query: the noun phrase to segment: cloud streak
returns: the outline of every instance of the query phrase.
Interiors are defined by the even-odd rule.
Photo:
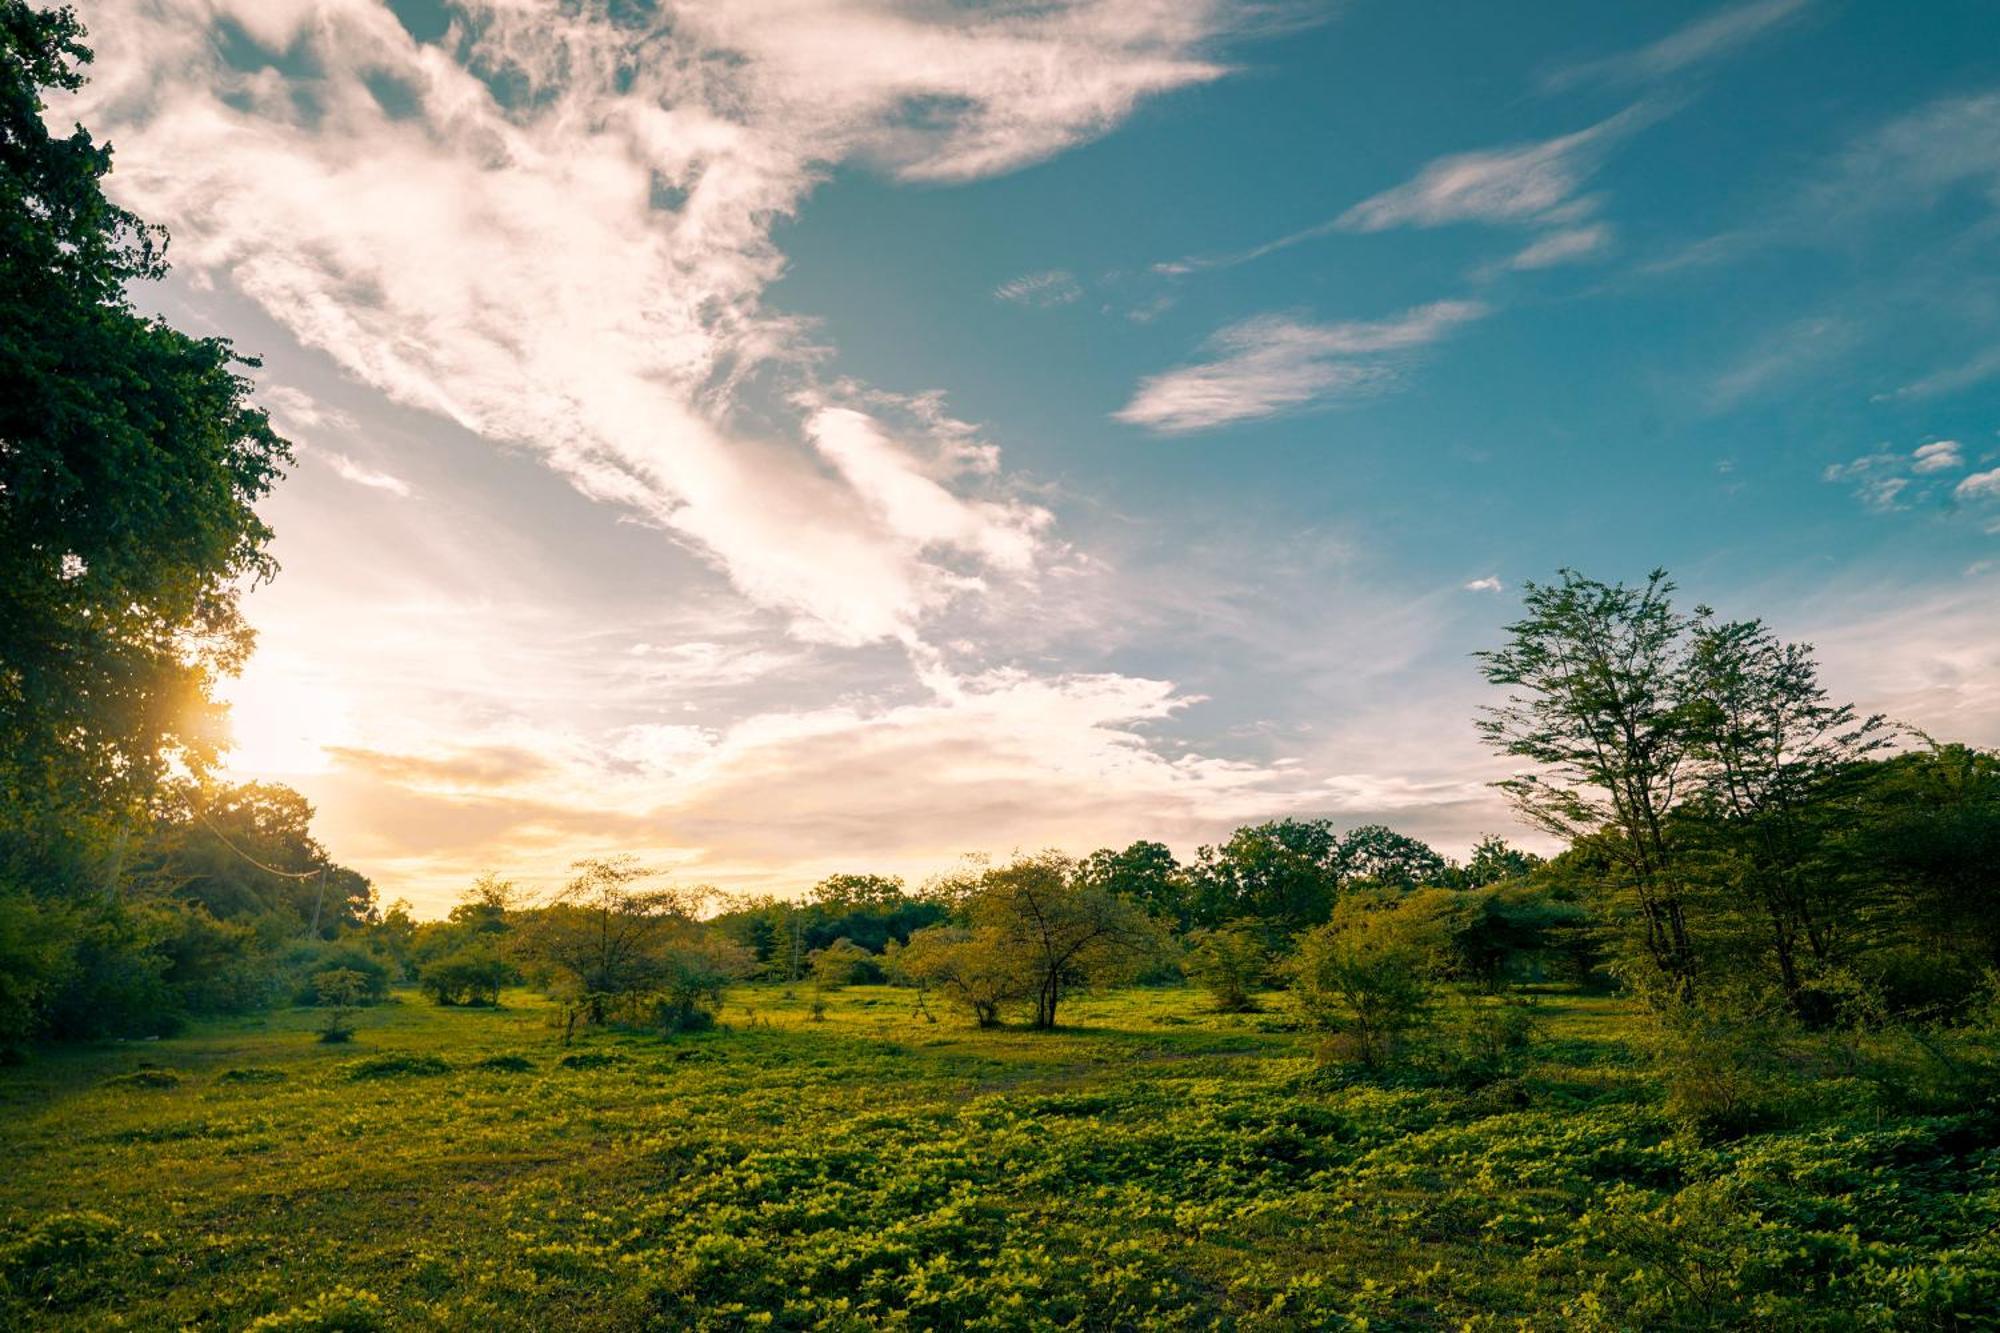
[[[1658,41],[1638,49],[1568,67],[1546,77],[1543,87],[1552,92],[1591,82],[1622,84],[1657,81],[1733,54],[1804,12],[1810,0],[1752,0],[1722,9],[1686,25]]]
[[[1389,320],[1317,324],[1284,315],[1258,316],[1221,329],[1206,344],[1214,359],[1145,378],[1115,419],[1163,434],[1183,434],[1298,410],[1312,404],[1379,391],[1394,383],[1398,370],[1397,355],[1419,350],[1488,312],[1476,301],[1443,301],[1416,308]]]

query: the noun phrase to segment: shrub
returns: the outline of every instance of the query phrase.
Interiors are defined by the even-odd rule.
[[[390,983],[390,970],[387,964],[366,950],[351,944],[333,944],[314,941],[299,944],[286,954],[282,965],[285,973],[292,978],[289,988],[293,1003],[300,1006],[324,1004],[316,979],[321,974],[337,970],[357,973],[362,979],[361,992],[354,1003],[365,1004],[378,1002],[387,997]]]
[[[223,1084],[240,1084],[249,1085],[277,1083],[285,1080],[286,1075],[279,1070],[253,1066],[227,1069],[217,1076],[216,1082]]]
[[[264,1316],[249,1326],[250,1333],[379,1333],[391,1326],[387,1310],[379,1298],[369,1292],[343,1286],[322,1294],[305,1305],[286,1312]]]
[[[1375,898],[1353,897],[1339,904],[1330,923],[1300,935],[1294,957],[1287,963],[1294,1005],[1308,1022],[1334,1035],[1323,1051],[1332,1058],[1351,1058],[1369,1066],[1379,1066],[1394,1057],[1404,1036],[1421,1021],[1435,993],[1433,944],[1416,922]]]
[[[476,1068],[492,1071],[514,1073],[531,1071],[534,1067],[533,1062],[525,1057],[517,1054],[504,1054],[487,1057],[477,1062]]]
[[[997,1026],[1002,1005],[1027,993],[1027,983],[992,926],[972,930],[938,925],[915,932],[897,958],[899,970],[923,987],[935,987],[966,1008],[981,1029]]]
[[[353,1037],[352,1012],[366,990],[366,979],[362,974],[346,969],[333,969],[315,974],[314,983],[318,1002],[329,1009],[320,1033],[321,1041],[327,1043],[344,1043]]]
[[[181,1077],[169,1070],[154,1068],[143,1068],[106,1079],[102,1086],[109,1088],[132,1088],[171,1089],[180,1085]]]
[[[90,1298],[102,1284],[104,1267],[124,1252],[124,1227],[112,1218],[92,1211],[58,1212],[36,1223],[21,1239],[0,1248],[0,1275],[5,1289],[45,1307],[64,1308]]]
[[[1209,929],[1196,931],[1190,936],[1185,971],[1210,994],[1218,1011],[1240,1013],[1256,1011],[1253,991],[1265,982],[1270,960],[1261,932],[1252,922],[1240,921]]]
[[[394,1077],[443,1075],[451,1072],[451,1066],[440,1057],[428,1055],[395,1054],[376,1057],[358,1062],[348,1067],[349,1080],[359,1081]]]
[[[430,963],[422,968],[418,982],[420,990],[435,1003],[444,1006],[458,1005],[487,1006],[497,1005],[501,988],[515,978],[514,969],[489,949],[473,946]]]
[[[883,978],[882,968],[874,955],[847,939],[841,938],[822,948],[812,951],[808,957],[813,979],[822,990],[837,990],[853,984],[878,984]]]
[[[1519,1073],[1533,1046],[1538,1027],[1532,1003],[1518,999],[1487,1000],[1464,994],[1452,1008],[1445,1029],[1446,1040],[1442,1051],[1449,1079],[1464,1086],[1478,1087]]]

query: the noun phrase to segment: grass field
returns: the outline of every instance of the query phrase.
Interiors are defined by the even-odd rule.
[[[924,1021],[906,991],[861,986],[829,996],[825,1022],[809,1022],[805,997],[750,986],[731,993],[722,1031],[671,1040],[601,1033],[563,1049],[540,999],[517,991],[500,1010],[436,1009],[410,994],[364,1012],[354,1044],[320,1045],[307,1009],[200,1027],[181,1039],[50,1052],[0,1075],[0,1325],[64,1327],[617,1329],[774,1327],[881,1328],[1984,1327],[2000,1295],[2000,1157],[1990,1117],[1847,1122],[1705,1146],[1672,1129],[1614,999],[1544,996],[1541,1046],[1525,1071],[1473,1088],[1415,1075],[1370,1080],[1322,1069],[1280,1014],[1217,1016],[1194,990],[1128,990],[1076,1000],[1056,1034]]]

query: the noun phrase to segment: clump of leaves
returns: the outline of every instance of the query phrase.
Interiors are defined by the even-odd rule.
[[[250,1066],[227,1069],[217,1076],[216,1082],[220,1084],[268,1084],[284,1081],[286,1075],[281,1071],[267,1067]]]
[[[585,1051],[569,1053],[560,1059],[559,1064],[564,1068],[580,1070],[594,1069],[621,1063],[625,1057],[613,1052],[600,1052]]]
[[[103,1086],[110,1088],[134,1088],[169,1089],[180,1086],[180,1076],[170,1070],[155,1068],[142,1068],[123,1074],[117,1075],[105,1080]]]
[[[102,1284],[102,1269],[122,1252],[125,1229],[119,1222],[101,1213],[89,1211],[63,1211],[42,1219],[17,1241],[0,1248],[0,1290],[26,1297],[44,1307],[63,1308],[90,1299]]]
[[[475,1068],[492,1071],[516,1073],[531,1071],[534,1067],[533,1062],[527,1058],[518,1054],[501,1054],[487,1057],[476,1063]]]
[[[342,1286],[321,1295],[305,1305],[286,1312],[264,1316],[249,1326],[251,1333],[377,1333],[390,1327],[388,1312],[382,1301],[371,1292]]]
[[[1254,922],[1241,921],[1194,932],[1190,937],[1185,967],[1185,972],[1208,992],[1218,1012],[1245,1013],[1257,1011],[1253,992],[1265,982],[1270,960],[1261,931]]]
[[[348,1068],[348,1077],[353,1080],[362,1080],[409,1076],[433,1076],[449,1073],[452,1067],[440,1057],[429,1055],[396,1054],[376,1057],[355,1063]]]
[[[312,981],[320,1004],[328,1007],[327,1017],[319,1033],[322,1043],[343,1043],[352,1039],[355,1030],[352,1022],[354,1011],[368,993],[368,978],[356,969],[336,968],[317,974]]]

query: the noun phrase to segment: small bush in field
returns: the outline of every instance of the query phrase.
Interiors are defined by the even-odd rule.
[[[490,1071],[515,1073],[531,1071],[534,1067],[533,1062],[526,1057],[516,1054],[503,1054],[483,1058],[473,1067]]]
[[[316,974],[314,984],[319,1003],[328,1009],[327,1016],[320,1030],[320,1040],[325,1043],[346,1043],[354,1036],[353,1012],[367,993],[368,979],[361,973],[343,967]]]
[[[103,1270],[121,1254],[126,1229],[112,1218],[93,1211],[63,1211],[39,1220],[19,1241],[0,1247],[0,1294],[14,1292],[44,1307],[65,1308],[91,1298],[102,1285]]]
[[[383,1302],[373,1293],[342,1286],[323,1294],[306,1304],[286,1312],[264,1316],[249,1326],[250,1333],[378,1333],[391,1327],[388,1311]]]
[[[142,1068],[105,1080],[104,1086],[122,1088],[169,1089],[180,1086],[181,1077],[169,1069]]]
[[[1334,1034],[1322,1048],[1323,1055],[1379,1067],[1395,1056],[1405,1036],[1422,1021],[1437,989],[1433,979],[1434,953],[1419,924],[1391,907],[1355,896],[1340,903],[1329,923],[1300,935],[1295,953],[1288,963],[1294,1006],[1311,1024]]]
[[[468,949],[428,964],[421,971],[418,981],[419,989],[435,1003],[444,1006],[492,1007],[498,1004],[501,988],[515,978],[515,970],[490,950]]]
[[[266,1067],[250,1066],[252,1067],[231,1068],[218,1075],[216,1081],[222,1084],[270,1084],[284,1081],[286,1076],[282,1071]]]
[[[398,1054],[381,1056],[358,1062],[348,1067],[348,1077],[352,1080],[365,1080],[398,1077],[443,1075],[451,1072],[451,1066],[441,1058],[429,1055]]]
[[[1265,983],[1269,966],[1269,955],[1261,930],[1252,922],[1236,922],[1191,934],[1184,969],[1187,975],[1201,985],[1221,1012],[1246,1013],[1255,1011],[1254,991]]]

